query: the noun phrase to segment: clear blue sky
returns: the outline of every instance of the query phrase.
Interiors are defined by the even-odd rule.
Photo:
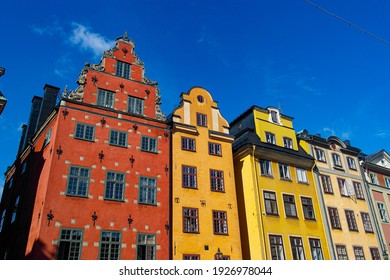
[[[33,95],[43,95],[43,85],[50,84],[62,88],[75,89],[77,77],[86,62],[99,63],[103,50],[111,48],[115,39],[127,32],[135,43],[138,56],[145,63],[146,77],[158,82],[162,99],[162,110],[168,115],[179,102],[180,93],[188,91],[192,86],[201,86],[207,89],[219,103],[222,115],[230,122],[252,105],[281,107],[284,114],[294,117],[294,126],[296,130],[308,129],[310,133],[319,133],[324,137],[335,135],[344,140],[349,139],[352,145],[361,149],[368,154],[384,149],[390,152],[390,127],[388,122],[390,83],[390,19],[390,0],[357,1],[353,0],[310,0],[323,8],[386,41],[381,41],[302,0],[198,1],[182,0],[144,1],[30,1],[3,1],[0,11],[0,66],[6,67],[6,74],[0,78],[0,89],[9,101],[0,119],[0,173],[14,162],[21,132],[21,125],[27,122]],[[5,179],[0,175],[0,194]]]

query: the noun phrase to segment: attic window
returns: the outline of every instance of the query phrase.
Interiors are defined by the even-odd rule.
[[[198,94],[197,99],[199,103],[203,103],[204,101],[204,100],[203,96],[199,95]]]
[[[269,109],[269,121],[277,124],[281,124],[280,120],[280,116],[279,111],[275,109],[271,109],[270,111]]]

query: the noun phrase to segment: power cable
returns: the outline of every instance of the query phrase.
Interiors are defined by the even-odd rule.
[[[323,12],[334,17],[343,22],[363,33],[385,44],[390,45],[390,42],[388,42],[385,40],[357,26],[349,21],[348,21],[341,17],[327,10],[312,2],[307,0],[302,0],[309,4],[317,8]]]

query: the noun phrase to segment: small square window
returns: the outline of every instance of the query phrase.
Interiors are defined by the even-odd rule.
[[[95,127],[91,125],[79,123],[76,124],[76,125],[74,137],[77,139],[92,141],[94,141],[94,137]]]
[[[141,150],[144,151],[150,152],[157,153],[157,138],[150,137],[144,136],[142,136],[141,139]]]
[[[217,143],[215,143],[209,142],[208,145],[209,149],[209,153],[210,155],[214,155],[221,156],[222,155],[222,151],[221,144]]]
[[[196,151],[196,140],[192,138],[182,137],[181,140],[181,146],[182,150],[192,151]]]
[[[265,132],[266,140],[266,142],[272,144],[276,144],[275,134],[274,136],[274,134],[269,132]]]
[[[280,178],[283,179],[287,180],[291,180],[290,168],[289,165],[279,163],[279,170]]]
[[[97,99],[97,105],[100,106],[104,107],[113,108],[114,106],[114,99],[115,93],[113,92],[101,89],[98,90]]]
[[[283,137],[283,139],[284,147],[289,149],[293,149],[293,142],[291,138]]]
[[[125,132],[115,130],[111,130],[110,133],[110,138],[109,143],[112,145],[124,147],[127,147],[127,133]]]
[[[200,126],[207,127],[207,115],[199,113],[196,113],[196,115],[197,125]]]

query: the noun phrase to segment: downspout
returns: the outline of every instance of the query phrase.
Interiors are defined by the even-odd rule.
[[[259,195],[258,196],[258,200],[255,196],[258,211],[258,223],[261,227],[261,234],[260,238],[263,242],[262,241],[263,245],[261,249],[263,257],[264,256],[267,261],[268,259],[268,255],[266,245],[266,236],[264,228],[264,224],[262,214],[263,216],[263,211],[260,200],[261,196],[260,188],[258,178],[258,174],[255,162],[255,151],[256,147],[254,144],[252,147],[252,167],[253,171],[252,173],[254,177],[255,187],[256,189],[255,194]]]

